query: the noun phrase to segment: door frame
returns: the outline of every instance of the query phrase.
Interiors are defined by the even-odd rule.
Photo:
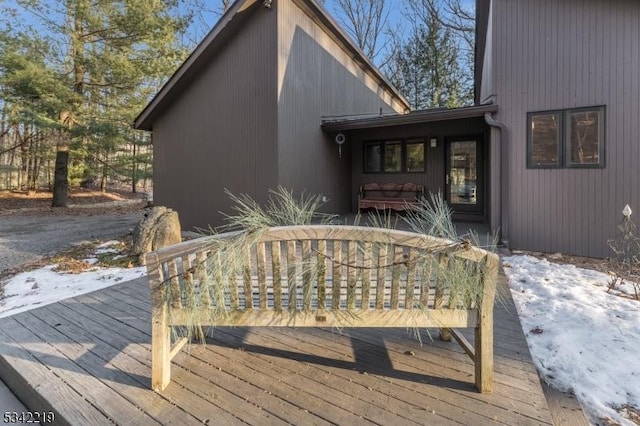
[[[471,134],[473,135],[447,137],[445,140],[445,153],[444,160],[445,164],[444,171],[445,174],[444,179],[445,184],[444,187],[445,199],[450,207],[453,211],[454,217],[466,218],[468,216],[484,217],[485,213],[485,206],[486,182],[485,170],[486,166],[484,156],[484,139],[482,134]],[[452,203],[450,198],[451,180],[450,178],[451,164],[450,160],[452,143],[470,141],[476,142],[476,203],[472,205],[466,204],[456,204]]]

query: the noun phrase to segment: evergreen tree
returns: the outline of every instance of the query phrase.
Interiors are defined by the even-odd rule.
[[[395,39],[396,48],[388,64],[384,69],[391,81],[409,101],[416,110],[434,107],[457,107],[469,104],[473,101],[473,71],[467,62],[468,58],[462,54],[460,45],[467,42],[466,38],[460,36],[454,29],[447,25],[441,16],[441,11],[429,0],[411,0],[407,18],[412,24],[412,31],[406,40]]]
[[[188,17],[178,8],[179,0],[67,0],[60,2],[53,0],[16,0],[21,12],[13,15],[24,19],[5,31],[24,45],[50,46],[42,51],[41,68],[54,77],[60,84],[53,89],[42,88],[47,98],[52,97],[60,101],[49,113],[49,119],[54,119],[59,133],[57,140],[53,206],[65,206],[70,165],[73,176],[80,179],[89,177],[101,169],[103,178],[116,152],[124,145],[132,143],[137,139],[130,125],[136,115],[186,55],[187,50],[179,46],[180,35],[187,29]],[[12,75],[13,64],[3,70],[5,77]],[[17,91],[29,88],[13,85]]]

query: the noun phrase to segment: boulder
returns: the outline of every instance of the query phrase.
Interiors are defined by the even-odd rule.
[[[134,229],[133,236],[132,250],[134,254],[140,255],[140,263],[144,265],[145,261],[143,255],[151,251],[181,242],[181,227],[177,211],[162,206],[158,206],[151,209]]]

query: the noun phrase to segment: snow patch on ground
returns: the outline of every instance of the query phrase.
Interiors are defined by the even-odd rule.
[[[635,425],[619,413],[624,406],[640,407],[640,302],[608,293],[607,288],[612,276],[606,274],[569,265],[558,264],[529,256],[512,256],[503,258],[503,264],[535,364],[543,379],[561,390],[570,390],[575,394],[592,421],[608,417],[624,425]]]

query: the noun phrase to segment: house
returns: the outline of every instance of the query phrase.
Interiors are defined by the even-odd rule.
[[[340,154],[338,148],[321,129],[322,117],[359,114],[402,113],[408,111],[409,104],[355,46],[329,15],[314,0],[279,0],[273,1],[237,0],[135,121],[135,128],[151,130],[154,150],[154,202],[178,210],[184,228],[217,226],[223,223],[222,211],[229,213],[229,199],[224,190],[248,194],[260,201],[265,201],[269,190],[281,185],[297,192],[322,193],[328,198],[327,209],[338,212],[350,211],[351,155],[346,149]]]
[[[608,256],[607,239],[614,235],[625,204],[640,212],[640,142],[640,2],[633,0],[477,0],[475,104],[466,108],[411,111],[405,99],[398,93],[314,0],[275,0],[271,2],[238,0],[136,120],[136,128],[154,131],[154,196],[157,202],[179,210],[185,228],[220,224],[229,207],[223,188],[264,200],[268,189],[280,185],[297,190],[324,194],[329,198],[328,209],[341,213],[356,211],[358,187],[367,182],[411,182],[423,184],[428,191],[443,193],[454,211],[454,219],[482,222],[501,230],[502,240],[512,248],[600,257]],[[338,135],[346,141],[339,147],[335,142]]]

